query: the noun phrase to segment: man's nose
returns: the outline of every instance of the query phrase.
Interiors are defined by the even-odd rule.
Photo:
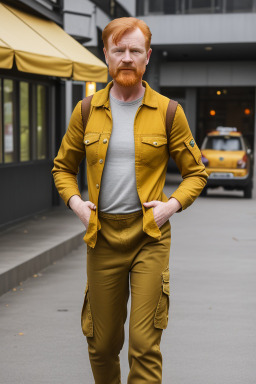
[[[127,63],[130,62],[128,63],[132,62],[132,57],[131,59],[130,53],[127,49],[124,53],[124,55],[122,59],[123,62]]]

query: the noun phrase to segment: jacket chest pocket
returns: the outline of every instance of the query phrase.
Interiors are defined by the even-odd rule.
[[[86,133],[84,137],[84,142],[86,153],[86,158],[89,165],[93,165],[93,164],[97,163],[98,157],[99,147],[100,133]]]
[[[162,136],[143,136],[142,138],[141,136],[140,147],[140,159],[143,164],[151,168],[155,168],[159,166],[159,164],[163,162],[166,158],[168,156],[167,139],[166,137]]]

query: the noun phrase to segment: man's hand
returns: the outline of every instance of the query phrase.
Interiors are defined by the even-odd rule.
[[[181,208],[181,203],[180,205],[179,201],[174,198],[172,198],[167,201],[169,202],[163,202],[156,200],[155,200],[148,202],[143,203],[144,206],[148,208],[153,207],[153,213],[155,221],[159,228],[176,212]]]
[[[97,207],[90,201],[83,201],[78,195],[74,195],[69,199],[69,203],[68,201],[70,207],[80,219],[84,225],[87,230],[89,222],[92,208],[94,211]]]

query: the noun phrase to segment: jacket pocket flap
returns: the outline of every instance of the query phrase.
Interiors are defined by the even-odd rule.
[[[100,133],[89,133],[84,136],[84,143],[85,145],[89,145],[95,142],[99,141],[100,135]]]
[[[155,147],[158,147],[167,144],[167,138],[165,137],[158,137],[152,136],[150,137],[142,137],[142,143],[148,144],[151,145]]]
[[[192,137],[191,137],[183,141],[185,145],[193,156],[198,165],[199,163],[200,165],[201,156],[201,152],[196,143]]]

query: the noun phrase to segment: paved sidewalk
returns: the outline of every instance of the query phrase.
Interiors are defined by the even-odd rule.
[[[4,231],[0,231],[0,295],[6,292],[31,276],[32,276],[53,262],[66,255],[75,248],[83,243],[83,237],[85,230],[83,225],[73,212],[64,206],[60,206],[42,214],[38,214],[27,220]]]

